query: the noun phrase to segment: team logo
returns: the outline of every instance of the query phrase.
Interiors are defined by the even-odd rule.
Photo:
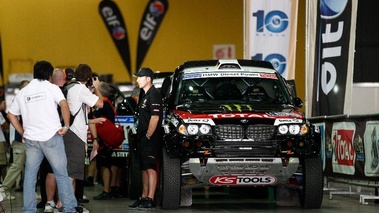
[[[155,15],[153,16],[157,17],[164,13],[165,7],[164,9],[164,4],[162,2],[158,1],[155,1],[151,3],[149,8],[152,15]]]
[[[113,27],[112,34],[112,35],[115,39],[120,40],[124,38],[125,38],[125,30],[121,27],[115,27],[114,29]]]
[[[249,120],[247,119],[243,119],[239,121],[244,124],[245,124],[249,122]]]
[[[344,10],[348,2],[348,0],[321,0],[320,5],[320,9],[321,17],[324,19],[332,19],[338,17]]]

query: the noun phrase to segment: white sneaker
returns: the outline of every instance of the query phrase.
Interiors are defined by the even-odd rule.
[[[77,207],[76,208],[79,213],[80,212],[85,213],[89,213],[91,212],[87,209],[81,204]],[[81,209],[81,211],[80,211],[77,209]]]
[[[8,193],[6,193],[6,196],[2,199],[7,200],[15,200],[15,196],[12,196]]]
[[[90,213],[90,211],[84,207],[82,207],[82,213]]]
[[[0,202],[3,201],[6,196],[7,196],[4,189],[2,185],[0,183]]]
[[[47,202],[45,205],[44,213],[45,212],[54,212],[55,204],[54,202]]]

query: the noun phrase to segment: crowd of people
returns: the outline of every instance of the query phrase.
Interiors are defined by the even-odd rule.
[[[8,107],[4,99],[0,99],[0,166],[1,175],[0,198],[8,200],[16,198],[9,193],[13,189],[23,191],[23,212],[36,212],[38,208],[44,208],[44,212],[54,212],[55,208],[62,212],[90,212],[82,204],[90,201],[84,197],[84,186],[93,186],[95,181],[102,183],[103,189],[93,200],[106,200],[126,196],[121,191],[122,171],[126,166],[126,159],[112,157],[112,149],[106,146],[97,135],[96,124],[101,124],[106,118],[115,123],[116,110],[110,99],[111,89],[108,83],[100,81],[88,64],[79,64],[75,70],[68,68],[64,69],[56,68],[48,61],[37,61],[33,68],[33,80],[20,82],[18,93]],[[156,204],[154,199],[157,182],[157,166],[159,155],[160,137],[159,125],[162,121],[162,113],[160,92],[153,85],[154,74],[150,68],[143,68],[134,75],[142,92],[141,101],[138,105],[139,119],[138,132],[142,180],[142,196],[129,208],[142,208],[146,209],[155,208]],[[90,162],[84,162],[89,153],[87,141],[92,141],[92,149],[97,151],[96,158]],[[37,181],[40,188],[41,199],[38,204],[35,195]]]
[[[64,69],[56,68],[48,61],[39,61],[34,64],[33,71],[33,80],[20,82],[18,93],[8,107],[4,99],[0,99],[0,169],[1,173],[0,200],[16,199],[9,192],[14,190],[23,192],[23,212],[36,212],[38,208],[44,208],[44,212],[54,212],[55,208],[60,212],[90,212],[82,204],[90,201],[84,197],[84,186],[93,186],[96,179],[104,186],[101,193],[92,199],[97,200],[105,200],[124,197],[125,193],[121,191],[121,170],[126,167],[126,159],[112,157],[112,150],[103,143],[101,138],[97,136],[96,125],[100,125],[107,119],[114,123],[116,111],[110,99],[111,91],[109,84],[101,81],[94,75],[90,66],[86,64],[79,64],[75,70],[68,68]],[[156,204],[154,200],[155,191],[157,184],[157,167],[161,137],[159,129],[162,119],[161,98],[159,92],[153,85],[154,74],[150,68],[142,68],[135,76],[142,94],[141,101],[138,105],[139,119],[138,133],[143,189],[141,196],[130,208],[141,208],[146,209],[155,208]],[[97,151],[96,158],[90,162],[84,162],[90,153],[87,144],[88,140],[92,142],[92,149]],[[37,182],[40,187],[41,200],[38,204],[35,196]],[[135,103],[137,107],[138,98]]]

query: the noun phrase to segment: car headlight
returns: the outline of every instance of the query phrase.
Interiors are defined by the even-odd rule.
[[[298,134],[303,135],[308,133],[309,131],[308,125],[304,124],[300,126],[299,124],[292,124],[290,125],[280,125],[278,128],[278,132],[281,134],[287,134],[296,135]]]
[[[300,131],[300,126],[298,125],[289,125],[289,132],[290,134],[294,134],[294,135],[299,133]]]
[[[200,130],[201,133],[204,134],[209,134],[211,129],[212,128],[208,125],[203,125],[205,124],[201,125]]]
[[[202,124],[180,124],[178,128],[178,132],[183,135],[207,135],[211,134],[211,127],[210,125]]]
[[[279,126],[278,130],[280,134],[286,134],[288,131],[288,126],[284,125],[280,125],[282,126]]]
[[[183,135],[188,135],[187,129],[185,125],[181,124],[178,128],[178,132]]]
[[[187,130],[188,134],[192,135],[196,135],[199,131],[199,126],[195,125],[188,125]]]
[[[304,123],[301,127],[300,132],[301,135],[307,134],[309,131],[309,127],[305,124]]]

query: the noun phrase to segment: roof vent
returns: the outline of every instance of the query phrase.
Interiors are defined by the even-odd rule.
[[[217,69],[241,69],[241,67],[239,63],[238,64],[238,60],[234,59],[220,59],[217,64]]]

